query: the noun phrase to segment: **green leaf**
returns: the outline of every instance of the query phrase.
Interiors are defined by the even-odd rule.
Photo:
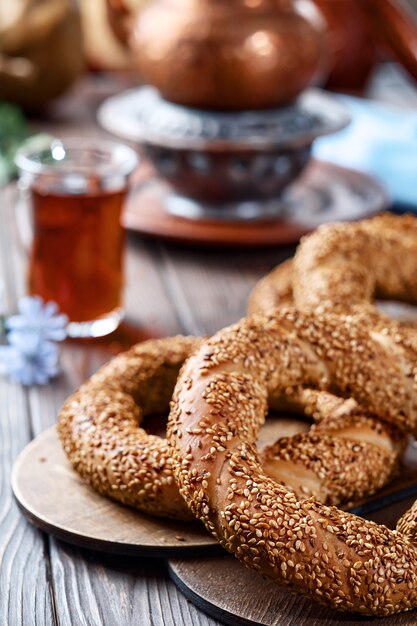
[[[0,186],[5,184],[16,174],[16,168],[14,162],[15,154],[20,145],[28,137],[28,127],[24,116],[20,108],[14,105],[4,102],[0,102]]]

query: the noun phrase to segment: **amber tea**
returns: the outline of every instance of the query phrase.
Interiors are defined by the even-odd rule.
[[[123,266],[124,233],[120,223],[128,176],[136,162],[135,152],[125,146],[108,142],[76,141],[66,142],[56,142],[41,153],[18,155],[17,161],[22,173],[26,197],[32,213],[33,236],[28,265],[28,293],[42,296],[44,300],[57,302],[61,311],[67,314],[70,320],[69,331],[71,336],[96,336],[109,333],[116,328],[122,316]]]
[[[104,192],[87,195],[62,195],[42,192],[33,187],[31,191],[33,212],[33,226],[34,236],[29,264],[28,289],[30,293],[40,295],[46,300],[56,300],[61,311],[66,313],[71,321],[84,321],[93,320],[122,306],[123,270],[122,266],[123,232],[119,225],[125,192]]]

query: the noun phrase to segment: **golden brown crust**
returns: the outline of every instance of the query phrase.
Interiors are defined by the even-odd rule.
[[[192,350],[198,347],[200,340],[196,338],[175,337],[145,342],[118,356],[98,372],[67,400],[59,415],[58,432],[67,456],[78,473],[102,494],[151,514],[185,519],[190,516],[173,480],[172,467],[165,440],[148,433],[138,425],[147,414],[167,412],[180,366]],[[344,478],[351,474],[350,486],[333,478],[340,470],[340,457],[328,453],[336,446],[350,448],[355,444],[349,439],[341,443],[340,435],[352,419],[352,406],[347,402],[327,394],[325,398],[312,398],[313,392],[297,397],[300,406],[305,406],[307,413],[323,424],[314,427],[303,439],[291,438],[281,441],[282,453],[279,440],[264,453],[265,468],[276,477],[279,458],[289,454],[289,446],[293,451],[291,462],[284,461],[285,468],[281,472],[281,478],[297,491],[300,474],[310,476],[311,489],[322,502],[337,503],[372,493],[388,481],[395,469],[404,439],[382,428],[367,447],[366,454],[354,454],[356,463],[346,467]],[[316,442],[327,462],[325,477],[323,481],[323,465],[314,464],[305,452],[309,439]],[[370,417],[361,434],[369,432]],[[370,461],[375,462],[373,474],[368,469]],[[360,409],[356,407],[359,415],[366,419]]]
[[[200,345],[201,339],[193,337],[172,337],[142,343],[119,355],[103,367],[71,396],[61,409],[58,420],[58,433],[67,456],[75,469],[91,486],[102,494],[151,514],[182,519],[191,519],[192,517],[179,493],[173,477],[172,464],[165,439],[150,434],[138,426],[145,415],[167,412],[179,370],[187,357]]]
[[[417,217],[410,215],[399,216],[386,213],[371,219],[356,223],[333,224],[321,228],[302,240],[294,262],[295,279],[293,283],[295,301],[304,308],[310,310],[314,307],[328,304],[332,306],[337,305],[345,310],[353,305],[371,301],[375,297],[404,301],[412,304],[417,303],[417,282],[416,267],[417,247]]]
[[[300,502],[290,491],[267,476],[260,464],[255,442],[266,412],[268,394],[294,393],[304,387],[337,390],[339,394],[351,396],[371,413],[407,431],[414,430],[417,422],[417,373],[414,367],[416,352],[393,327],[375,329],[360,315],[341,316],[328,313],[315,316],[285,309],[265,318],[253,316],[223,330],[206,342],[185,364],[176,387],[168,427],[168,438],[180,491],[192,511],[220,541],[222,545],[247,565],[270,579],[337,609],[368,614],[385,615],[417,607],[417,554],[406,533],[411,523],[407,517],[397,532],[323,504],[312,498]]]
[[[309,432],[290,437],[281,438],[271,445],[266,446],[260,453],[260,460],[265,473],[276,481],[284,485],[302,499],[313,496],[324,504],[338,505],[356,501],[375,493],[391,480],[398,467],[407,439],[398,429],[369,414],[351,398],[347,400],[326,392],[301,388],[283,398],[269,398],[268,404],[282,409],[305,414],[316,420]]]
[[[392,477],[396,469],[400,456],[404,449],[405,438],[400,436],[399,432],[374,417],[367,416],[359,411],[357,415],[344,415],[324,417],[306,433],[280,439],[272,445],[266,447],[260,454],[260,462],[266,474],[295,493],[300,500],[312,496],[324,504],[336,505],[356,501],[372,494],[383,487]]]
[[[416,269],[417,247],[417,218],[412,215],[397,215],[385,213],[371,219],[350,223],[335,223],[322,226],[301,240],[293,261],[288,261],[276,268],[256,285],[249,299],[248,313],[267,313],[294,300],[297,307],[303,310],[311,310],[327,308],[343,311],[372,302],[374,298],[398,300],[412,304],[417,304],[417,274]]]
[[[247,314],[266,314],[271,312],[280,307],[293,304],[294,299],[293,294],[293,281],[294,277],[293,266],[293,259],[289,259],[276,267],[259,281],[253,289],[248,299],[247,310]]]

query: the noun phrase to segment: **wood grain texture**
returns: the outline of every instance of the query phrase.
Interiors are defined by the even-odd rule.
[[[235,557],[226,555],[197,559],[170,559],[168,565],[171,577],[183,593],[200,608],[216,619],[232,626],[248,625],[279,626],[334,626],[368,624],[375,626],[414,626],[417,622],[417,611],[381,618],[370,618],[353,614],[340,613],[311,601],[292,594],[286,589],[264,580],[255,572],[246,568]],[[398,519],[411,505],[416,500],[415,496],[366,516],[376,522],[394,528]]]
[[[221,548],[200,523],[189,523],[150,516],[99,495],[73,470],[65,455],[53,425],[34,439],[22,450],[14,464],[11,477],[12,489],[20,508],[31,523],[42,530],[74,545],[114,554],[156,557],[206,556],[221,552]],[[417,495],[417,449],[414,442],[410,443],[401,470],[394,480],[386,487],[373,496],[347,507],[362,515],[382,508],[392,500],[400,502],[412,494]],[[286,437],[308,430],[309,426],[306,420],[275,415],[269,418],[261,431],[258,443],[260,449],[282,437]]]
[[[14,466],[11,479],[13,491],[20,507],[29,521],[39,528],[70,543],[91,549],[117,554],[147,556],[151,558],[186,554],[196,556],[210,552],[220,552],[221,548],[200,523],[171,520],[150,516],[101,496],[82,480],[68,462],[57,435],[55,427],[51,427],[29,443],[19,456]]]
[[[160,243],[159,247],[162,257],[160,271],[173,304],[177,311],[182,327],[187,332],[194,334],[211,334],[223,327],[235,322],[245,314],[247,298],[259,278],[293,253],[294,248],[290,247],[268,249],[261,254],[252,250],[240,251],[220,250],[205,250],[197,247],[185,248]]]
[[[53,624],[53,608],[51,598],[51,590],[48,580],[48,564],[45,558],[45,546],[43,536],[25,522],[17,508],[12,495],[9,480],[12,464],[23,446],[29,441],[31,435],[29,427],[27,404],[24,392],[17,387],[11,387],[0,381],[1,408],[0,425],[0,563],[0,623],[5,625],[14,624]],[[35,591],[38,586],[43,591],[39,594]]]
[[[185,595],[200,608],[216,619],[232,626],[249,625],[276,626],[333,626],[367,624],[374,626],[415,626],[417,619],[417,611],[384,618],[368,618],[354,614],[340,613],[311,601],[292,594],[284,588],[266,581],[255,572],[248,569],[232,556],[198,559],[169,560],[170,575]]]
[[[0,379],[0,624],[15,625],[55,624],[53,605],[53,592],[48,580],[48,560],[44,558],[47,550],[43,536],[24,521],[11,494],[10,475],[12,466],[19,453],[31,438],[26,392],[19,386],[7,383],[5,379]],[[10,279],[16,272],[17,251],[13,247],[9,236],[13,215],[9,192],[0,190],[0,281],[4,286],[4,299],[6,307],[15,308],[16,298],[21,294],[21,282]],[[42,591],[38,595],[37,588]]]
[[[218,622],[208,617],[188,602],[167,577],[163,563],[146,559],[126,557],[116,557],[78,549],[52,539],[51,544],[52,570],[59,606],[60,626],[218,626]]]
[[[9,480],[12,464],[18,453],[31,438],[55,422],[58,409],[69,393],[95,371],[114,354],[136,342],[151,337],[184,332],[158,270],[159,254],[137,236],[130,236],[128,242],[126,261],[126,297],[127,323],[115,334],[109,338],[93,342],[67,342],[62,348],[62,374],[48,386],[24,390],[4,382],[7,391],[11,388],[23,400],[19,403],[13,394],[3,394],[2,399],[8,407],[25,419],[26,433],[23,441],[15,436],[14,420],[9,422],[9,429],[14,442],[19,441],[19,447],[2,467],[2,516],[0,520],[0,624],[7,626],[33,625],[40,626],[86,624],[132,626],[138,624],[177,624],[177,616],[184,615],[184,623],[194,623],[199,626],[211,626],[215,624],[188,603],[168,579],[161,561],[154,568],[155,576],[148,580],[148,563],[138,573],[132,567],[130,576],[123,577],[123,561],[118,562],[117,585],[113,579],[112,556],[106,564],[110,568],[103,574],[104,566],[87,568],[83,561],[89,558],[90,551],[74,551],[77,556],[66,558],[65,550],[67,546],[39,532],[26,522],[12,499]],[[10,186],[1,205],[1,274],[6,281],[5,310],[10,313],[16,310],[17,298],[25,292],[26,252],[18,234],[15,208],[17,196],[16,187]],[[3,436],[1,444],[10,449],[10,437]],[[7,507],[4,499],[7,490]]]

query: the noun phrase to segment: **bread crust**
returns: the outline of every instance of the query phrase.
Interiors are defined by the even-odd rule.
[[[389,213],[384,213],[373,218],[357,222],[325,224],[301,240],[293,260],[287,261],[273,270],[256,285],[249,298],[248,313],[268,313],[280,306],[294,302],[298,308],[308,311],[327,309],[345,311],[364,305],[372,305],[374,298],[396,300],[417,305],[417,273],[416,269],[417,247],[417,217],[409,214],[400,216]]]
[[[165,439],[148,433],[139,425],[145,415],[168,413],[170,400],[180,368],[186,359],[202,343],[200,338],[179,336],[143,342],[119,355],[105,365],[85,383],[66,401],[59,414],[57,428],[60,439],[67,456],[76,471],[98,492],[113,499],[153,515],[182,519],[193,518],[179,493],[173,476],[172,463]]]
[[[60,411],[57,428],[64,449],[74,468],[99,493],[154,515],[191,520],[191,514],[180,495],[173,477],[172,464],[165,439],[147,433],[139,424],[146,415],[167,413],[179,369],[190,353],[200,345],[201,339],[189,337],[172,337],[142,343],[119,355],[95,374],[68,399]],[[298,437],[281,438],[263,451],[263,462],[267,472],[285,483],[303,498],[313,494],[322,501],[333,504],[361,498],[376,491],[390,479],[397,466],[404,442],[398,430],[385,427],[348,402],[327,394],[327,399],[306,393],[292,400],[316,421],[310,432]],[[320,447],[322,462],[317,463],[314,445]],[[365,439],[368,433],[368,442],[357,444],[358,435]],[[337,415],[338,425],[335,429],[332,415]]]
[[[371,615],[387,615],[417,607],[417,552],[410,539],[417,510],[413,510],[400,521],[397,532],[321,503],[314,499],[300,500],[284,486],[275,482],[264,472],[255,443],[259,429],[264,420],[269,394],[297,393],[304,388],[338,391],[341,395],[351,396],[371,413],[407,432],[414,432],[417,421],[417,395],[416,348],[401,335],[395,325],[375,327],[364,315],[308,314],[288,309],[267,317],[251,316],[211,337],[185,364],[176,386],[168,426],[168,440],[171,447],[175,475],[182,495],[190,508],[227,550],[265,577],[336,609]]]

